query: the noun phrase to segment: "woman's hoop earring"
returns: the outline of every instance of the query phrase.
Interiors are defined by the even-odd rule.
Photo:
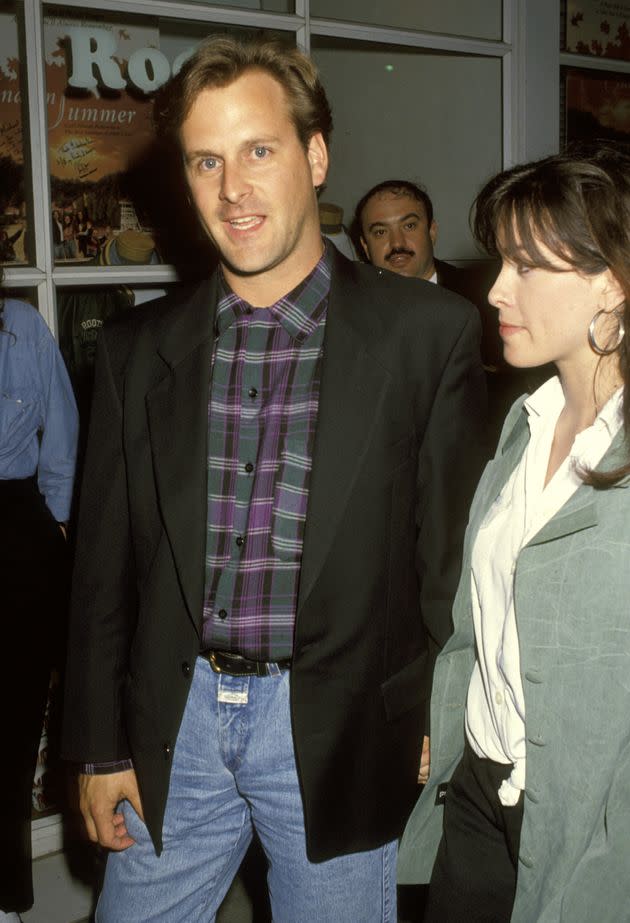
[[[594,352],[601,356],[606,356],[611,354],[617,350],[623,340],[625,333],[625,327],[622,314],[615,309],[612,313],[617,320],[618,328],[617,341],[612,347],[602,348],[597,342],[595,336],[595,327],[601,315],[608,313],[601,309],[593,317],[589,325],[588,332],[588,341],[590,346]]]

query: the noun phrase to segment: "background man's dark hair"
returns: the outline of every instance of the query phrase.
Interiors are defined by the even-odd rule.
[[[423,187],[408,180],[392,179],[381,182],[370,189],[360,200],[355,209],[355,219],[358,230],[362,231],[362,214],[368,202],[376,195],[387,192],[395,196],[410,196],[423,205],[426,213],[428,223],[430,226],[433,219],[433,206],[430,198]]]

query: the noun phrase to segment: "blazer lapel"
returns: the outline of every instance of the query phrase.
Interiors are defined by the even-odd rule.
[[[158,345],[158,353],[164,363],[164,377],[147,393],[146,402],[154,470],[160,507],[189,612],[198,630],[201,622],[205,573],[206,516],[207,502],[207,443],[208,393],[216,303],[216,276],[209,282],[203,283],[181,307],[178,316],[165,332]]]
[[[527,546],[540,545],[558,538],[596,526],[598,522],[598,513],[597,492],[587,484],[579,487],[566,503],[552,519],[548,521],[530,541]],[[604,471],[610,471],[624,464],[626,460],[625,443],[625,436],[622,428],[615,437],[611,445],[597,466],[597,470]],[[629,482],[625,479],[610,490],[625,489]]]
[[[339,521],[359,470],[385,395],[389,375],[369,354],[363,338],[353,321],[353,316],[361,310],[360,298],[348,268],[337,259],[331,286],[327,316],[318,418],[310,482],[298,605],[298,613],[310,594],[323,566]]]
[[[521,407],[512,427],[503,442],[501,452],[490,461],[481,480],[471,507],[469,526],[467,532],[468,542],[476,536],[479,528],[491,506],[499,496],[522,455],[528,443],[530,436],[526,410]]]

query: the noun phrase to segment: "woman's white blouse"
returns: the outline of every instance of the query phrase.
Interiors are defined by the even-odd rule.
[[[525,709],[520,667],[518,627],[513,594],[516,564],[520,551],[560,509],[582,483],[576,471],[577,466],[592,468],[598,464],[622,424],[622,388],[615,392],[598,415],[593,425],[577,435],[568,456],[545,487],[544,483],[556,424],[565,402],[559,379],[554,377],[541,386],[525,403],[530,430],[530,441],[519,463],[483,521],[473,546],[471,587],[477,659],[469,687],[466,711],[466,735],[476,755],[502,763],[514,763],[513,771],[498,790],[502,805],[515,805],[525,785]]]

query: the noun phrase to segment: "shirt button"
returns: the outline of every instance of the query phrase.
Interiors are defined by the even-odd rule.
[[[254,467],[253,463],[249,462],[247,462],[244,467],[245,472],[250,473],[253,471]]]
[[[221,608],[218,612],[218,618],[222,620],[226,619],[228,614],[226,610]]]
[[[183,662],[181,665],[182,675],[183,673],[184,677],[190,677],[191,671],[190,664],[187,662]]]
[[[169,760],[171,756],[171,748],[170,744],[166,743],[163,745],[163,749],[165,760]]]
[[[258,391],[255,387],[251,387],[248,391],[248,396],[249,394],[250,398],[254,398],[258,395]]]
[[[240,535],[236,537],[236,544],[238,547],[242,547],[244,543],[244,537]]]
[[[501,705],[503,704],[504,698],[501,692],[497,690],[495,693],[495,700],[496,704],[500,706]]]

